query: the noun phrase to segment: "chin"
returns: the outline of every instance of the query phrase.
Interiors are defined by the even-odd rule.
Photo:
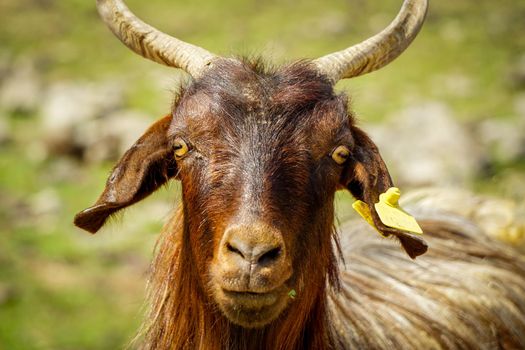
[[[269,324],[276,319],[285,310],[289,303],[290,299],[287,293],[288,288],[284,285],[266,293],[240,292],[226,290],[218,286],[214,288],[214,296],[217,303],[223,313],[229,321],[239,326],[252,329],[261,328]]]

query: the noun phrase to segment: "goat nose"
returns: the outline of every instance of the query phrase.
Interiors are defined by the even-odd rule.
[[[231,291],[243,292],[266,293],[283,284],[292,274],[292,265],[280,230],[260,222],[231,225],[225,230],[219,246],[217,261],[214,267],[214,275],[220,278],[221,288]]]
[[[237,260],[240,259],[253,265],[264,266],[270,266],[277,262],[284,253],[284,243],[279,232],[274,229],[260,225],[239,225],[228,228],[224,234],[223,247],[223,254]]]
[[[238,236],[231,237],[226,244],[226,248],[230,253],[239,255],[243,259],[253,264],[263,265],[270,264],[274,261],[277,260],[281,253],[282,249],[280,244],[268,244],[263,242],[259,242],[254,245]]]

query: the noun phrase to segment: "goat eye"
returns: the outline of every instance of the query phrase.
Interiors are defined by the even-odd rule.
[[[332,159],[338,164],[341,165],[346,162],[350,155],[350,151],[349,150],[346,146],[341,145],[334,149],[334,150],[331,155]]]
[[[180,158],[183,156],[188,152],[189,148],[187,144],[183,139],[179,138],[177,138],[174,143],[173,145],[175,158]]]

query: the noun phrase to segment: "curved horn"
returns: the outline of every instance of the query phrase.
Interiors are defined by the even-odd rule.
[[[136,17],[127,7],[122,0],[97,0],[97,8],[99,13],[103,20],[115,35],[128,47],[138,54],[153,61],[169,66],[183,69],[194,77],[199,76],[202,72],[217,56],[204,49],[182,41],[166,34],[145,23]]]
[[[419,32],[425,18],[428,6],[428,0],[405,0],[399,13],[392,23],[382,31],[374,36],[360,43],[343,50],[323,56],[313,61],[321,72],[326,74],[334,83],[341,79],[354,77],[374,71],[381,68],[391,62],[403,52],[410,44]]]

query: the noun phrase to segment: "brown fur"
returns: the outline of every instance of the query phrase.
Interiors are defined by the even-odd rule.
[[[205,75],[185,88],[169,116],[156,123],[124,156],[114,169],[96,205],[76,215],[75,224],[92,232],[97,231],[111,214],[143,198],[172,178],[182,182],[182,206],[166,226],[158,244],[150,286],[151,311],[144,329],[144,347],[150,349],[301,349],[376,348],[469,347],[476,340],[469,332],[492,342],[498,335],[505,346],[523,345],[523,262],[517,254],[480,236],[466,234],[461,225],[452,227],[445,219],[425,225],[429,239],[435,244],[428,255],[429,266],[440,266],[418,283],[419,274],[409,274],[420,266],[393,250],[392,243],[365,244],[367,237],[344,249],[349,270],[340,274],[337,255],[341,253],[334,227],[334,193],[344,187],[369,206],[376,226],[386,236],[395,236],[411,259],[426,252],[428,246],[421,238],[382,225],[374,208],[380,194],[394,184],[374,143],[357,126],[347,107],[347,96],[334,93],[332,84],[306,61],[268,70],[258,62],[225,60],[217,63]],[[281,235],[293,273],[279,288],[295,290],[297,296],[292,299],[281,293],[277,296],[286,308],[255,323],[241,324],[225,312],[215,267],[221,264],[219,251],[224,233],[239,220],[258,221]],[[480,288],[474,292],[486,297],[502,296],[499,308],[486,308],[481,301],[471,301],[465,294],[473,291],[471,285]],[[509,292],[494,293],[478,270],[490,272]],[[342,166],[333,161],[331,151],[342,144],[350,150],[349,158]],[[174,142],[178,139],[186,140],[190,150],[183,158],[173,160]],[[466,274],[472,283],[455,288],[455,275]],[[429,297],[429,288],[447,288]],[[445,293],[452,289],[458,296],[457,301]],[[403,287],[392,291],[390,282]],[[409,303],[424,297],[424,303]]]
[[[190,238],[184,235],[182,212],[180,210],[166,227],[157,245],[157,255],[152,266],[153,272],[149,288],[151,304],[150,318],[145,328],[145,349],[318,349],[331,348],[326,345],[332,342],[332,330],[329,326],[326,309],[326,283],[325,276],[320,276],[307,282],[309,286],[280,318],[264,329],[246,329],[233,324],[225,318],[217,307],[206,296],[199,284],[197,273],[192,273],[196,268],[192,266],[192,259],[186,255],[191,250],[183,248]],[[310,266],[306,263],[305,270],[309,270]]]
[[[292,308],[276,322],[264,330],[247,330],[234,326],[225,319],[215,307],[195,298],[196,292],[189,292],[195,284],[191,282],[193,275],[180,268],[174,270],[182,260],[180,253],[182,221],[180,210],[177,216],[167,225],[159,241],[157,256],[154,262],[152,281],[149,287],[152,304],[151,318],[146,329],[147,349],[179,348],[202,349],[337,349],[361,348],[372,349],[521,349],[525,344],[525,259],[508,246],[490,239],[485,233],[463,218],[437,213],[420,219],[430,246],[429,252],[415,263],[402,254],[392,241],[380,238],[377,233],[360,221],[346,223],[341,230],[344,255],[348,264],[342,267],[342,288],[334,290],[320,289],[321,299],[308,294],[299,297],[316,301],[315,311],[301,314],[301,309]],[[185,297],[173,292],[172,283],[189,288]]]

